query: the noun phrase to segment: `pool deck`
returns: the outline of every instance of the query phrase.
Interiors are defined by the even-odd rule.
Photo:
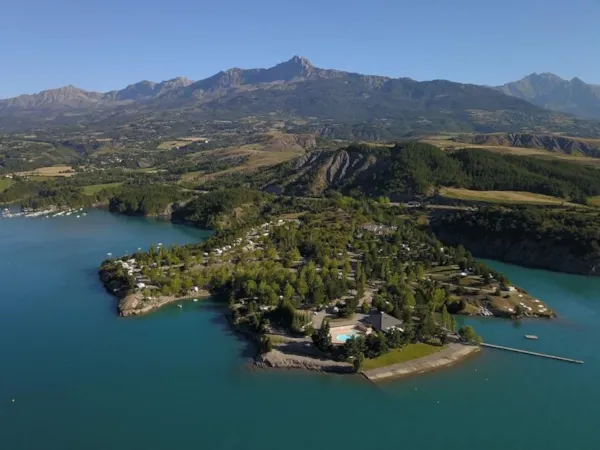
[[[332,340],[333,345],[339,345],[344,344],[347,340],[338,340],[337,337],[342,335],[359,336],[364,336],[365,334],[364,332],[356,327],[355,323],[351,324],[333,327],[331,328],[330,333]]]
[[[480,351],[478,346],[453,343],[446,348],[434,354],[401,363],[363,372],[364,376],[371,381],[375,382],[390,378],[394,378],[423,373],[452,365],[470,355]]]

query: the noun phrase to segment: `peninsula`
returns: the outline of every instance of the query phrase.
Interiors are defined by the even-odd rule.
[[[233,328],[255,341],[258,349],[257,365],[339,372],[363,372],[374,379],[422,371],[450,364],[476,351],[479,339],[471,327],[457,328],[454,314],[551,318],[554,314],[546,305],[515,286],[503,275],[478,262],[462,247],[444,246],[429,229],[403,207],[391,205],[386,200],[358,199],[337,195],[319,200],[283,197],[245,189],[231,189],[207,193],[190,201],[173,214],[179,221],[215,229],[215,234],[206,241],[195,245],[166,248],[160,245],[127,257],[105,260],[100,269],[100,276],[108,291],[120,298],[119,311],[121,315],[143,314],[173,301],[210,295],[227,306],[227,315]],[[393,366],[387,372],[379,369]]]

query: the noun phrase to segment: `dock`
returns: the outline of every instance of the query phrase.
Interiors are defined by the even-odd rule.
[[[557,356],[546,354],[525,350],[519,349],[503,346],[485,343],[481,343],[480,346],[485,347],[514,352],[524,354],[540,357],[562,361],[571,363],[580,364],[584,364],[584,361],[578,360]]]

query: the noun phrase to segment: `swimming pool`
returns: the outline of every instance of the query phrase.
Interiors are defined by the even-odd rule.
[[[352,337],[361,335],[361,333],[355,330],[350,330],[346,332],[335,336],[336,341],[339,342],[345,343],[346,341]]]

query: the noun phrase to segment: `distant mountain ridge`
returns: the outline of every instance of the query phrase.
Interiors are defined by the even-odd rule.
[[[275,117],[279,119],[301,119],[307,123],[306,128],[292,131],[315,133],[334,138],[355,139],[395,139],[410,133],[425,133],[441,130],[486,133],[495,131],[560,132],[591,135],[600,134],[600,123],[588,123],[545,110],[516,95],[508,95],[494,88],[441,80],[419,82],[412,79],[365,75],[315,67],[306,58],[296,56],[271,68],[248,69],[233,68],[198,81],[180,78],[160,82],[142,81],[118,90],[105,93],[87,91],[70,86],[0,101],[0,129],[5,131],[66,125],[93,126],[100,130],[137,121],[147,123],[158,121],[169,124],[214,120],[238,120],[249,117]]]
[[[551,73],[533,73],[520,80],[508,83],[497,87],[499,91],[512,96],[526,100],[543,108],[589,118],[600,119],[600,85],[587,84],[578,78],[567,80]]]
[[[70,85],[59,88],[42,91],[36,94],[26,94],[16,97],[4,100],[0,100],[0,110],[42,108],[51,106],[62,105],[66,107],[78,107],[96,103],[102,99],[103,94],[97,92],[87,91]]]
[[[378,86],[391,79],[387,77],[352,74],[346,72],[314,67],[305,57],[295,56],[289,60],[278,64],[273,67],[264,69],[250,69],[232,68],[202,80],[194,81],[184,77],[180,77],[161,82],[143,81],[129,85],[123,89],[110,91],[105,93],[83,90],[71,85],[55,89],[42,91],[36,94],[27,94],[4,100],[0,100],[0,109],[32,109],[38,107],[54,105],[59,106],[82,106],[89,104],[109,105],[123,101],[155,100],[164,97],[197,99],[203,97],[206,93],[236,87],[283,82],[337,78],[342,78],[349,75],[361,80],[371,87]]]
[[[194,82],[184,77],[179,77],[158,83],[146,80],[129,85],[125,89],[111,91],[104,93],[84,90],[71,85],[55,89],[45,90],[35,94],[27,94],[4,100],[0,100],[0,110],[45,108],[43,107],[80,107],[114,103],[121,101],[135,101],[152,99],[164,94],[169,91],[188,86]]]

